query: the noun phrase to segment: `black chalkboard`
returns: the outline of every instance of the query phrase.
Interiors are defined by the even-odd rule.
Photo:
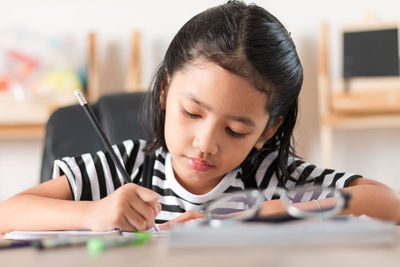
[[[377,76],[395,76],[399,75],[399,58],[398,35],[397,27],[392,29],[372,30],[368,31],[346,32],[344,34],[344,43],[343,47],[344,55],[344,77],[346,80],[354,77]]]

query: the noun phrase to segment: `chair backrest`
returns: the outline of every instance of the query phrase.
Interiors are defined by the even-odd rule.
[[[51,179],[54,160],[67,156],[77,156],[89,152],[104,150],[104,148],[94,129],[82,108],[78,105],[73,105],[57,109],[50,117],[46,126],[46,133],[42,161],[40,183]],[[140,113],[142,102],[146,93],[142,92],[137,92],[133,93],[121,93],[102,96],[92,107],[94,112],[101,124],[105,133],[112,144],[115,144],[127,139],[146,139],[145,125],[143,121],[140,117]]]

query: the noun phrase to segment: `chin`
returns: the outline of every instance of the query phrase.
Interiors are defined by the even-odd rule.
[[[195,181],[201,181],[208,180],[211,175],[204,172],[202,172],[190,171],[185,174],[187,178],[188,178]]]
[[[187,170],[182,173],[186,178],[196,182],[200,182],[211,181],[215,179],[215,177],[219,177],[213,172],[207,171],[202,171],[202,172],[190,169],[188,170]]]

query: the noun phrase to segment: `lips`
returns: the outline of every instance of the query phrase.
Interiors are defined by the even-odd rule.
[[[215,166],[213,166],[213,165],[208,162],[197,158],[187,157],[187,162],[190,167],[195,170],[200,171],[206,171]]]

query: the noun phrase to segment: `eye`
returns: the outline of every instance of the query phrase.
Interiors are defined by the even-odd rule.
[[[183,108],[182,107],[182,112],[187,116],[194,119],[200,118],[200,115],[194,114],[189,112]]]
[[[232,136],[238,138],[243,138],[247,135],[246,134],[238,133],[234,131],[228,127],[227,126],[226,131]]]

